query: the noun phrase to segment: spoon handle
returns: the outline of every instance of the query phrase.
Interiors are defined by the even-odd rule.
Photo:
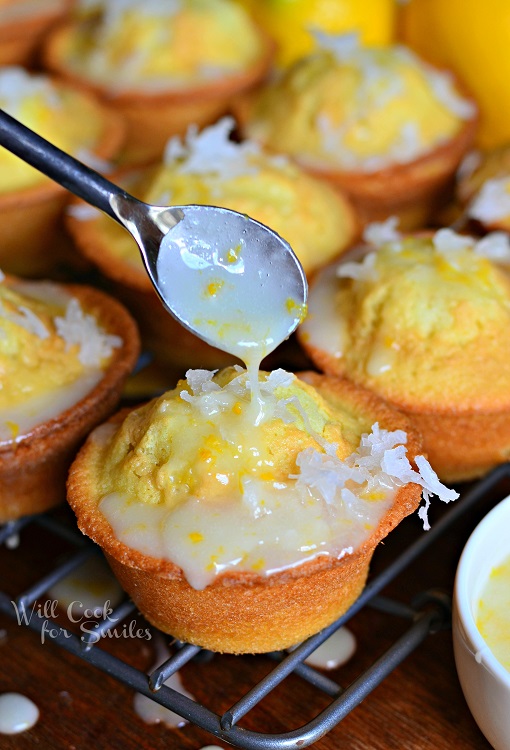
[[[119,218],[112,208],[111,203],[111,197],[118,196],[124,198],[132,198],[126,192],[95,171],[49,142],[8,114],[0,108],[0,145],[8,150],[76,195],[107,214],[120,223]]]

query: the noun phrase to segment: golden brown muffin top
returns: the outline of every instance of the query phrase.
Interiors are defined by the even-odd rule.
[[[83,4],[73,24],[69,26],[59,52],[62,64],[67,66],[70,72],[115,91],[143,89],[153,91],[193,88],[249,68],[265,53],[265,41],[251,18],[242,6],[230,0],[146,0],[142,4],[136,0],[95,0]]]
[[[251,141],[237,143],[229,139],[235,121],[226,117],[199,132],[191,125],[185,138],[174,137],[169,140],[161,164],[144,171],[129,190],[148,203],[158,205],[180,205],[195,204],[216,205],[245,214],[270,227],[289,242],[307,273],[311,273],[345,251],[354,239],[356,232],[356,219],[352,208],[341,194],[326,183],[310,176],[286,157],[270,154]],[[96,222],[112,256],[143,270],[139,251],[131,237],[98,212]],[[77,218],[89,219],[94,215],[92,211],[72,211]]]
[[[289,154],[310,167],[351,172],[373,172],[387,167],[412,161],[434,149],[457,135],[466,120],[472,119],[476,113],[475,105],[461,95],[449,74],[433,68],[405,47],[397,45],[380,48],[363,47],[358,43],[356,35],[335,36],[317,33],[318,49],[292,66],[278,79],[257,95],[244,129],[247,135],[277,151]]]
[[[374,244],[362,260],[341,264],[318,279],[310,294],[309,316],[301,328],[301,341],[312,351],[326,353],[327,368],[349,377],[406,408],[442,410],[469,409],[495,409],[510,402],[510,278],[497,260],[508,261],[510,253],[506,236],[496,233],[480,241],[443,229],[431,236],[400,237],[389,222],[379,233],[369,230]]]
[[[215,374],[204,370],[190,371],[174,390],[131,412],[123,421],[106,424],[93,433],[80,461],[95,503],[112,528],[117,540],[151,557],[170,560],[182,569],[190,585],[201,590],[223,572],[237,570],[266,575],[324,556],[336,559],[353,551],[369,537],[393,502],[396,489],[412,481],[432,490],[443,492],[423,456],[416,459],[422,474],[413,469],[406,454],[406,431],[382,429],[376,419],[388,419],[387,407],[363,392],[320,385],[315,388],[283,370],[259,374],[260,399],[251,400],[251,387],[246,371],[236,366]]]

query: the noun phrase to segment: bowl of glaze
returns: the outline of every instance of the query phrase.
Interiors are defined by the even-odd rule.
[[[510,558],[510,495],[491,510],[473,531],[462,553],[456,573],[453,609],[453,641],[455,660],[459,679],[468,705],[481,731],[496,750],[510,750],[510,672],[496,657],[477,626],[480,600],[486,601],[486,587],[492,572]],[[505,608],[505,600],[500,598],[494,610],[498,619]],[[506,594],[507,619],[510,605],[510,593]],[[510,654],[510,632],[507,630],[507,649]]]

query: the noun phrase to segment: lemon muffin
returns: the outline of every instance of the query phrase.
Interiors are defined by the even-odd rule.
[[[330,267],[319,275],[311,288],[309,314],[299,333],[300,342],[318,366],[327,372],[344,376],[372,390],[408,414],[423,436],[425,449],[433,467],[440,477],[448,481],[466,480],[479,476],[510,457],[510,282],[508,274],[498,262],[510,262],[508,238],[499,232],[478,241],[445,228],[430,236],[400,236],[392,221],[381,227],[368,227],[370,245],[364,258]]]
[[[65,499],[65,484],[67,469],[79,446],[92,427],[107,418],[118,405],[123,385],[138,356],[139,344],[136,326],[126,310],[115,300],[90,287],[21,280],[1,275],[0,280],[0,367],[1,377],[0,400],[0,523],[28,514],[43,511]]]
[[[34,57],[42,39],[52,26],[68,14],[71,4],[71,0],[0,0],[0,65],[28,65],[34,62]]]
[[[150,204],[167,205],[208,204],[228,208],[250,216],[274,229],[289,242],[308,274],[342,253],[356,238],[357,220],[347,200],[328,185],[308,175],[285,157],[272,156],[252,142],[235,143],[229,139],[234,120],[227,117],[199,132],[196,127],[190,128],[185,139],[175,136],[168,142],[162,164],[128,177],[129,191]],[[116,288],[140,322],[144,342],[164,360],[184,365],[181,375],[188,367],[199,366],[213,367],[228,361],[223,354],[213,350],[176,323],[161,307],[142,263],[137,245],[126,232],[107,217],[76,203],[68,220],[68,226],[77,246],[106,276],[117,284]]]
[[[356,35],[334,36],[317,33],[318,47],[315,53],[298,61],[275,81],[253,96],[241,98],[235,108],[243,134],[273,149],[290,155],[309,170],[345,190],[366,221],[379,220],[397,214],[406,228],[421,226],[436,207],[452,180],[459,162],[470,146],[476,129],[477,113],[474,103],[461,95],[450,74],[432,68],[403,46],[372,48],[359,46]]]
[[[74,91],[45,75],[32,74],[17,66],[0,68],[0,108],[59,147],[100,170],[105,167],[104,161],[115,154],[122,140],[123,129],[119,119],[87,95]],[[67,247],[63,233],[62,211],[65,205],[70,199],[70,193],[5,149],[0,148],[0,264],[6,272],[34,276],[50,273]]]
[[[155,0],[140,3],[136,0],[104,0],[85,4],[74,20],[49,35],[44,55],[47,66],[74,83],[92,90],[122,115],[127,125],[127,141],[121,160],[128,164],[146,163],[159,158],[169,136],[184,133],[189,123],[208,124],[225,113],[232,97],[255,86],[266,76],[272,60],[272,45],[243,8],[232,0],[170,0],[165,3]]]
[[[497,230],[510,231],[510,146],[506,145],[486,152],[473,152],[467,156],[460,171],[457,187],[457,193],[458,201],[464,212],[466,218],[474,220],[486,230]]]
[[[282,370],[259,374],[259,397],[251,399],[252,387],[245,370],[233,366],[216,374],[202,370],[190,371],[174,390],[127,414],[121,414],[93,432],[73,464],[68,481],[68,499],[77,515],[79,527],[102,547],[115,574],[149,622],[178,638],[219,652],[260,652],[289,647],[331,623],[350,606],[363,589],[374,547],[403,518],[419,506],[421,484],[428,502],[431,493],[439,492],[446,501],[457,495],[441,486],[420,451],[419,440],[406,418],[366,391],[345,382],[310,373],[300,379]]]

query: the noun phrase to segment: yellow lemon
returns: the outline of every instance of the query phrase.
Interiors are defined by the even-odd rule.
[[[506,0],[427,0],[411,0],[402,8],[400,22],[400,35],[406,43],[431,62],[450,68],[455,72],[477,100],[481,110],[479,142],[482,147],[490,148],[510,141],[510,39],[510,2]]]
[[[242,0],[244,5],[249,8],[261,25],[271,35],[278,45],[276,65],[285,66],[314,49],[314,40],[310,30],[317,29],[330,33],[345,33],[357,31],[365,45],[384,45],[393,41],[395,18],[395,0],[257,0]]]

